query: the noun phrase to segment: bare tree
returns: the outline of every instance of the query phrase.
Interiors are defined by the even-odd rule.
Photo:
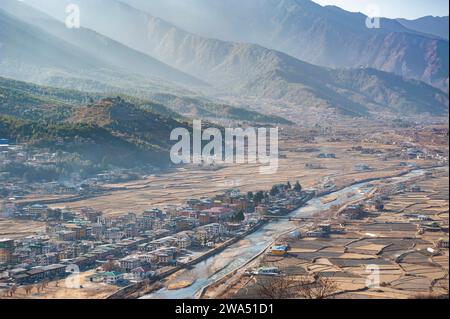
[[[268,299],[290,299],[296,297],[296,282],[294,277],[290,276],[279,276],[275,277],[262,277],[257,279],[257,288],[258,294],[261,298]]]
[[[105,264],[104,263],[102,267],[104,271],[113,271],[121,269],[117,262],[112,259],[108,260]]]
[[[17,285],[14,284],[14,285],[10,287],[9,292],[9,296],[12,297],[13,297],[17,290]]]
[[[27,296],[30,294],[33,288],[33,286],[29,285],[24,287],[25,293]]]
[[[38,289],[39,293],[41,291],[45,291],[43,290],[47,287],[47,283],[48,282],[44,281],[42,282],[38,285]]]
[[[449,294],[449,270],[447,270],[445,275],[442,279],[438,281],[438,283],[437,287],[438,287],[442,290],[441,295],[443,297],[444,297],[448,298]]]
[[[329,297],[336,292],[338,288],[336,284],[332,279],[324,277],[317,277],[313,282],[308,278],[303,277],[300,281],[298,286],[299,290],[299,296],[305,299],[325,299]]]
[[[34,291],[32,290],[36,288],[37,292],[39,292],[38,289],[38,287],[34,285],[30,285],[30,292]]]
[[[329,297],[337,291],[337,285],[332,279],[323,277],[317,277],[303,276],[299,277],[293,276],[278,276],[276,277],[265,277],[257,279],[257,290],[259,297],[267,299],[290,299],[294,298],[313,299],[325,299]]]

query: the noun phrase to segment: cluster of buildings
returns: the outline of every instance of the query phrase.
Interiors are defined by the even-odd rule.
[[[395,142],[387,143],[388,144],[398,146],[399,149],[393,150],[387,150],[368,147],[358,146],[352,147],[349,151],[353,152],[357,152],[364,155],[375,155],[379,156],[382,160],[387,161],[393,159],[400,159],[404,161],[415,160],[435,160],[441,163],[448,163],[448,153],[443,150],[436,149],[432,149],[425,147],[418,147],[414,144],[405,142],[405,143],[398,144]],[[362,170],[363,166],[357,167],[355,165],[355,170],[360,171],[365,171],[368,169],[363,169]],[[375,141],[378,143],[386,143],[382,141]],[[406,164],[401,166],[407,166],[408,162],[402,162]]]
[[[308,231],[305,233],[305,237],[312,238],[328,238],[332,232],[332,228],[330,224],[320,224],[315,227],[315,229]]]
[[[132,281],[138,281],[155,275],[162,269],[188,263],[226,241],[250,231],[261,224],[266,214],[285,214],[303,204],[312,195],[306,192],[298,192],[279,184],[279,191],[273,195],[267,194],[256,203],[253,197],[238,190],[231,190],[211,198],[189,199],[184,206],[162,209],[149,209],[139,214],[131,212],[122,216],[112,217],[106,216],[101,212],[88,208],[83,208],[76,212],[65,209],[52,209],[45,205],[37,204],[14,208],[13,217],[34,219],[47,222],[45,233],[17,240],[4,239],[0,240],[0,281],[25,285],[67,276],[71,267],[82,270],[101,268],[91,279],[91,281],[122,284]]]
[[[73,163],[73,155],[69,153],[61,151],[56,152],[43,149],[34,148],[28,145],[23,145],[11,144],[9,140],[4,138],[0,138],[0,198],[7,197],[10,202],[22,199],[31,194],[45,196],[47,195],[74,196],[86,197],[95,195],[104,191],[103,185],[107,183],[123,182],[140,176],[135,170],[116,168],[112,168],[98,173],[94,173],[88,176],[83,176],[78,170],[68,171],[62,168],[67,167],[63,164],[67,162]],[[153,167],[146,167],[143,172],[156,171],[157,169]],[[81,138],[76,138],[73,143],[87,143]],[[78,164],[90,166],[84,161],[80,160]],[[5,217],[9,216],[0,216],[0,218]]]
[[[402,145],[402,149],[400,155],[401,158],[405,160],[436,160],[442,163],[448,163],[448,152],[446,153],[442,150],[438,150],[434,149],[432,150],[425,147],[421,148],[417,148],[416,146],[406,143]]]

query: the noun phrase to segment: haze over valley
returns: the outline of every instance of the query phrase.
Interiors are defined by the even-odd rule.
[[[405,299],[448,298],[449,152],[449,13],[436,2],[432,7],[443,15],[434,17],[419,1],[401,0],[405,6],[386,17],[347,11],[329,1],[281,0],[0,0],[0,299],[324,299]],[[388,9],[384,0],[374,0],[375,9]],[[68,277],[80,280],[75,287],[67,282]]]

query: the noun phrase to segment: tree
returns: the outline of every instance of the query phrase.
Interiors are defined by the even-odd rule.
[[[264,192],[260,191],[258,191],[255,196],[254,199],[255,202],[259,204],[260,203],[261,203],[264,198],[265,197]]]
[[[38,294],[45,289],[45,283],[38,283],[36,286],[36,287]]]
[[[287,190],[291,190],[292,188],[292,186],[290,182],[288,180],[286,187],[287,185]]]
[[[442,279],[437,281],[436,288],[441,288],[440,297],[447,298],[448,300],[449,294],[449,269],[448,271],[447,269],[446,274]]]
[[[271,190],[270,193],[271,196],[277,196],[275,195],[279,194],[279,190],[278,186],[274,185]]]
[[[294,276],[283,276],[269,277],[262,277],[258,279],[257,284],[259,297],[266,299],[290,299],[294,298],[313,299],[324,299],[329,297],[337,291],[337,285],[329,278],[320,277],[314,278],[307,276],[298,277]]]
[[[300,297],[306,299],[325,299],[331,296],[338,288],[336,284],[332,279],[324,277],[317,277],[312,283],[308,277],[303,277],[300,279],[298,291]]]
[[[288,299],[295,298],[296,294],[296,282],[294,276],[278,276],[276,277],[262,277],[258,278],[257,283],[257,287],[258,297],[261,297],[263,299]]]
[[[17,290],[17,285],[15,284],[12,286],[11,286],[8,292],[10,297],[13,297]]]
[[[236,213],[233,217],[234,222],[235,221],[240,221],[238,222],[245,220],[245,216],[243,210],[240,210],[240,211]]]
[[[33,286],[29,285],[24,287],[25,290],[25,294],[28,296],[31,292],[33,288]]]
[[[115,271],[120,269],[120,267],[117,262],[113,259],[109,259],[107,263],[106,263],[102,266],[103,270],[108,272],[109,271]]]
[[[254,196],[253,191],[252,193],[251,191],[247,193],[247,197],[249,200],[253,200],[254,198]]]
[[[302,187],[300,183],[298,182],[300,181],[297,181],[294,187],[294,189],[296,192],[300,192],[302,191]]]

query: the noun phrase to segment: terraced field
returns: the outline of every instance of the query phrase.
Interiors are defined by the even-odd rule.
[[[290,248],[286,257],[277,257],[267,254],[258,261],[259,266],[278,267],[283,275],[292,278],[299,275],[315,280],[325,277],[334,282],[335,288],[328,298],[350,298],[354,299],[369,298],[418,298],[448,294],[448,248],[438,247],[438,242],[443,239],[448,242],[449,173],[448,168],[435,170],[432,176],[427,175],[413,183],[420,188],[420,192],[412,192],[409,185],[389,196],[385,203],[385,209],[381,211],[372,211],[360,220],[346,221],[344,225],[328,219],[335,231],[329,238],[305,238],[288,241]],[[255,276],[244,280],[240,278],[231,289],[233,294],[223,294],[222,297],[248,298],[258,298],[262,277]],[[439,226],[440,230],[426,231],[418,231],[431,222]],[[430,220],[426,221],[410,218],[411,214],[427,215]],[[369,284],[372,277],[374,271],[377,276],[376,285]],[[369,197],[361,202],[366,203]]]

